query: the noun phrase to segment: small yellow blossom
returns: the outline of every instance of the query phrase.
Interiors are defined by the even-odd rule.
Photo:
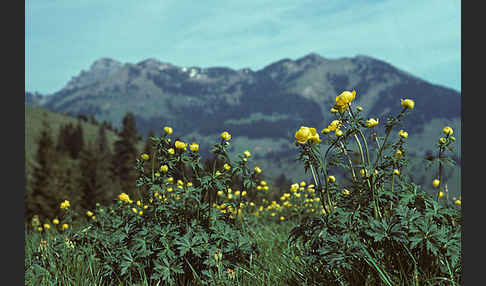
[[[52,220],[52,221],[54,225],[58,225],[60,223],[59,219],[55,218]]]
[[[70,202],[68,200],[64,200],[60,205],[61,210],[62,209],[66,209],[70,207]]]
[[[338,112],[338,109],[334,108],[333,106],[330,110],[330,112],[334,114]]]
[[[328,181],[331,183],[334,183],[336,181],[335,177],[331,175],[331,176],[328,177]]]
[[[439,198],[441,198],[445,195],[444,194],[441,190],[439,193]]]
[[[398,133],[399,136],[405,139],[408,138],[408,132],[404,131],[405,130],[400,130]]]
[[[341,194],[345,195],[346,196],[350,194],[349,190],[345,189],[344,188],[341,192]]]
[[[51,225],[50,227],[50,224],[46,223],[44,224],[43,225],[44,229],[46,229],[46,230],[50,229]]]
[[[330,133],[331,130],[329,128],[325,128],[321,130],[321,133],[326,134]]]
[[[375,119],[371,118],[367,120],[366,123],[366,127],[371,128],[379,124],[379,118]]]
[[[223,168],[228,171],[232,168],[231,167],[229,164],[225,163],[223,167]]]
[[[400,158],[402,156],[403,152],[399,149],[398,149],[395,154],[394,157],[396,158]]]
[[[260,185],[265,186],[267,185],[267,182],[263,180],[261,180],[260,183]]]
[[[92,212],[88,210],[87,212],[86,210],[86,215],[89,217],[93,216],[93,212]]]
[[[164,173],[168,172],[168,168],[169,169],[167,165],[163,165],[160,167],[160,171]]]
[[[262,171],[260,167],[258,166],[257,165],[254,169],[255,172],[257,173],[261,173]]]
[[[178,149],[185,150],[187,146],[187,144],[181,141],[177,140],[176,139],[175,146]]]
[[[440,143],[445,144],[447,142],[446,139],[447,138],[441,137],[439,140]]]
[[[442,132],[446,135],[451,136],[454,132],[450,126],[446,126],[446,128],[445,126],[443,130],[442,128]]]
[[[438,179],[434,179],[432,183],[435,188],[437,188],[439,186],[440,182]]]
[[[243,153],[245,157],[246,156],[247,158],[251,157],[251,152],[250,154],[249,150],[245,150]]]
[[[361,106],[357,106],[356,109],[358,111],[362,111],[363,109],[363,107]]]
[[[334,131],[338,129],[338,128],[342,126],[342,122],[339,120],[333,120],[329,125],[327,129],[330,131]]]
[[[400,173],[398,169],[394,169],[393,173],[396,175],[400,175]]]
[[[166,126],[162,129],[164,129],[165,133],[169,135],[173,133],[173,129],[171,127],[167,126]]]
[[[129,203],[132,203],[132,201],[129,196],[130,195],[128,195],[125,193],[120,193],[122,194],[118,194],[120,195],[118,196],[121,201]]]
[[[461,206],[461,200],[459,199],[460,200],[456,200],[455,203],[456,205]]]
[[[199,150],[199,145],[193,142],[190,146],[189,144],[189,147],[191,151],[196,152]]]
[[[221,196],[225,193],[224,192],[220,190],[220,191],[217,192],[218,197],[219,196]]]
[[[168,151],[168,153],[172,155],[175,154],[175,150],[173,148],[169,148]]]
[[[63,223],[65,224],[62,224],[61,228],[63,229],[61,230],[65,230],[69,228],[69,225],[67,223]]]
[[[149,160],[149,155],[145,153],[143,153],[142,155],[141,153],[141,158],[144,160]]]
[[[225,140],[229,140],[231,139],[231,135],[226,131],[225,131],[221,133],[221,138]]]
[[[241,196],[246,196],[247,192],[246,191],[242,191]]]
[[[411,110],[414,109],[415,102],[411,99],[407,99],[403,100],[402,98],[401,103],[402,106]]]
[[[335,131],[336,136],[342,136],[344,134],[342,130],[338,129]]]

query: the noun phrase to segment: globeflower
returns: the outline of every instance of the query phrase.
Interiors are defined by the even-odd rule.
[[[230,140],[231,139],[231,135],[226,131],[222,132],[221,135],[222,139],[226,140]]]
[[[330,131],[334,131],[340,127],[342,126],[342,122],[339,120],[333,120],[328,127],[329,132]]]
[[[52,221],[54,225],[58,225],[60,223],[59,219],[55,218],[52,220]]]
[[[63,229],[61,230],[65,230],[69,228],[69,225],[67,223],[63,223],[65,224],[62,224],[61,228]]]
[[[411,99],[404,99],[406,100],[401,99],[401,104],[402,106],[411,110],[414,109],[414,105],[415,105],[414,101]]]
[[[223,167],[223,168],[228,171],[232,168],[231,167],[229,164],[225,163]]]
[[[50,224],[45,223],[43,226],[45,230],[46,228],[46,230],[50,229],[51,225],[50,227]]]
[[[346,110],[354,99],[356,95],[356,91],[354,90],[352,91],[346,91],[342,92],[339,96],[336,97],[336,105],[340,111],[341,113],[341,110]]]
[[[125,193],[122,193],[118,195],[119,199],[124,202],[128,203],[132,203],[132,201],[129,196],[129,195]]]
[[[66,209],[69,208],[70,204],[71,203],[67,200],[63,201],[60,205],[61,210],[62,209]]]
[[[453,134],[453,130],[450,126],[446,126],[443,128],[443,132],[444,134],[449,136]]]
[[[245,156],[246,157],[248,158],[251,157],[251,152],[250,154],[249,150],[245,150],[243,153]]]
[[[144,160],[149,160],[149,155],[145,153],[143,153],[142,155],[141,153],[141,158]]]
[[[179,149],[185,150],[187,146],[187,144],[181,141],[176,140],[175,145],[176,148]]]
[[[167,165],[163,165],[160,167],[160,171],[164,173],[168,172],[168,166]]]
[[[296,138],[298,143],[302,144],[306,143],[311,135],[311,131],[309,127],[301,126],[299,130],[295,133],[295,138]]]
[[[396,175],[400,175],[400,173],[398,169],[394,169],[393,173]]]
[[[379,121],[378,117],[377,119],[375,119],[371,118],[367,120],[366,123],[366,127],[371,128],[377,125],[378,125]]]
[[[328,181],[331,183],[334,183],[336,181],[335,177],[331,175],[331,176],[328,177]]]
[[[344,134],[342,130],[338,129],[335,131],[335,134],[338,136],[342,136]]]
[[[262,171],[260,167],[258,166],[257,165],[254,169],[255,172],[257,173],[261,173]]]
[[[168,153],[172,155],[175,154],[175,150],[173,148],[169,148],[168,151]]]
[[[405,139],[408,138],[408,133],[406,131],[402,130],[401,129],[398,133],[399,136]]]
[[[439,186],[440,182],[438,179],[434,179],[432,183],[435,188],[437,188]]]
[[[193,142],[189,147],[191,151],[196,152],[199,150],[199,145]]]
[[[169,135],[173,133],[173,129],[171,127],[167,126],[166,126],[162,129],[164,129],[165,133]]]

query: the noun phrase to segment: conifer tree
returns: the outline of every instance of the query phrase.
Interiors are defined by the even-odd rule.
[[[52,184],[55,180],[54,176],[55,170],[55,166],[57,159],[56,153],[50,126],[46,119],[43,122],[43,127],[37,140],[37,150],[35,156],[35,164],[33,168],[32,181],[26,183],[30,184],[30,188],[31,192],[27,194],[26,207],[25,205],[26,218],[28,219],[36,214],[42,217],[51,217],[56,214],[58,208],[59,200],[60,199],[56,191],[52,189]]]
[[[139,140],[137,133],[135,118],[133,114],[129,112],[127,112],[123,119],[121,132],[119,133],[120,139],[114,142],[114,153],[112,159],[112,168],[114,177],[118,179],[121,187],[120,192],[124,192],[130,195],[134,195],[135,192],[136,180],[135,164],[138,153],[136,146]]]

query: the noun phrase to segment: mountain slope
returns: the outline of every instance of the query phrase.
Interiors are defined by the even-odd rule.
[[[183,136],[186,140],[199,142],[204,155],[223,130],[229,130],[234,136],[233,147],[237,153],[249,147],[260,164],[267,167],[269,176],[283,172],[294,178],[302,176],[302,172],[296,170],[293,134],[301,125],[314,126],[320,131],[335,117],[328,112],[340,91],[356,89],[357,93],[355,104],[364,106],[365,117],[379,118],[384,123],[388,115],[401,111],[400,98],[413,98],[417,106],[401,127],[410,133],[409,148],[418,157],[433,149],[443,125],[451,125],[460,139],[461,95],[457,91],[430,83],[394,67],[388,63],[366,56],[335,59],[327,59],[313,53],[295,60],[283,59],[257,71],[249,69],[236,70],[223,67],[202,68],[198,67],[181,67],[151,58],[138,63],[121,63],[112,59],[104,58],[97,61],[87,70],[75,77],[62,89],[41,102],[43,107],[61,113],[82,114],[93,114],[98,121],[107,120],[118,128],[125,113],[129,111],[135,114],[141,135],[146,135],[150,128],[159,134],[163,125],[172,125],[177,136]],[[458,139],[455,157],[460,158],[460,143]],[[459,188],[460,180],[455,178],[455,188]]]

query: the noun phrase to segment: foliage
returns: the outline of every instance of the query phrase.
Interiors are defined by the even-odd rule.
[[[436,199],[430,196],[413,183],[407,175],[402,173],[407,163],[406,156],[406,134],[393,144],[388,141],[391,131],[414,106],[408,102],[397,116],[389,118],[385,123],[385,137],[379,137],[374,127],[379,121],[366,120],[360,116],[360,108],[353,112],[350,105],[353,98],[336,114],[344,133],[332,135],[333,123],[324,132],[330,147],[322,154],[318,142],[309,140],[299,146],[301,159],[306,169],[311,171],[324,209],[326,213],[320,217],[303,220],[301,224],[293,229],[290,234],[290,240],[293,246],[301,252],[306,265],[306,273],[313,278],[313,283],[325,283],[329,285],[416,285],[435,285],[438,281],[447,282],[451,285],[459,285],[461,280],[461,221],[460,210],[450,205],[449,199],[441,202],[438,189]],[[350,174],[350,179],[342,182],[331,180],[327,170],[330,165],[342,167]],[[376,144],[376,155],[371,157],[365,135],[368,131]],[[362,158],[357,162],[350,157],[352,148],[351,139]],[[453,140],[448,134],[438,146],[442,152]],[[296,136],[301,142],[303,133],[300,129]]]

